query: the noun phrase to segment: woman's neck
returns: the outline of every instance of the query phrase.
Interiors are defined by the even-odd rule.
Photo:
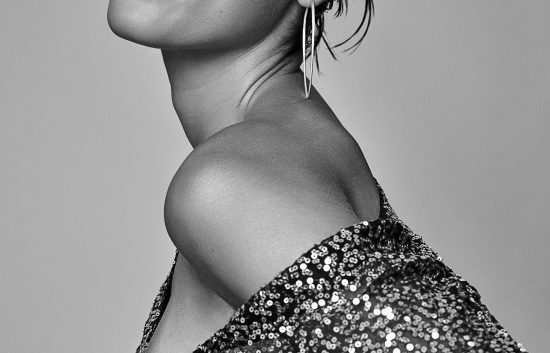
[[[271,109],[276,108],[276,102],[292,103],[304,100],[302,71],[300,70],[301,56],[295,54],[291,55],[288,50],[273,51],[273,44],[265,41],[253,48],[242,52],[223,53],[212,51],[207,52],[191,51],[163,50],[163,57],[170,83],[173,104],[188,139],[194,148],[212,135],[226,127],[246,120],[253,113],[261,112],[261,106],[271,105]],[[270,98],[260,98],[268,90]]]

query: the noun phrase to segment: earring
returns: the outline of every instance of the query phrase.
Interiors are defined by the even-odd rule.
[[[306,25],[308,10],[308,8],[306,8],[304,15],[302,37],[302,45],[303,63],[304,67],[303,71],[304,83],[304,87],[306,99],[308,99],[310,94],[311,87],[313,75],[313,64],[316,55],[314,41],[315,43],[315,31],[316,27],[315,20],[315,5],[313,1],[311,3],[311,53],[310,72],[309,85],[307,82],[306,77],[306,73],[307,69],[306,66]]]

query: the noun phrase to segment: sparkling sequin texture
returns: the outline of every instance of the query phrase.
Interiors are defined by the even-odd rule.
[[[525,348],[511,337],[482,302],[476,289],[445,265],[440,257],[398,217],[388,202],[382,189],[377,182],[380,194],[381,210],[379,219],[369,222],[361,222],[344,228],[313,246],[248,299],[233,315],[227,324],[195,349],[194,353],[209,352],[237,353],[242,352],[345,352],[349,353],[370,352],[412,353],[459,352],[526,352]],[[156,298],[144,329],[141,343],[136,353],[144,353],[169,299],[170,286],[175,264],[175,259],[170,273]]]

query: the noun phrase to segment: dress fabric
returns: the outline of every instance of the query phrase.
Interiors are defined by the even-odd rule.
[[[442,262],[442,258],[433,250],[398,217],[390,205],[377,180],[380,199],[380,217],[373,221],[365,221],[345,227],[314,245],[269,282],[263,286],[235,311],[228,323],[195,349],[193,353],[216,352],[233,353],[274,352],[278,353],[319,352],[433,353],[438,352],[527,352],[522,344],[514,340],[484,305],[476,289]],[[135,353],[145,353],[169,299],[171,281],[177,257],[177,252],[170,272],[156,297],[143,331],[142,340]]]

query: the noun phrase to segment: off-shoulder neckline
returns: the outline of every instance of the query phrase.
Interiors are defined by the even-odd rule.
[[[379,214],[377,218],[372,220],[362,220],[353,224],[342,226],[339,231],[329,234],[318,242],[313,244],[301,255],[297,259],[303,256],[313,249],[319,246],[335,235],[347,230],[352,230],[358,228],[364,228],[372,224],[380,223],[387,219],[398,218],[389,204],[384,191],[375,177],[373,177],[378,190],[379,202]],[[149,340],[156,330],[156,326],[163,315],[167,304],[170,299],[172,279],[178,257],[179,251],[176,247],[175,255],[170,272],[165,281],[164,292],[160,300],[160,309],[158,314],[155,319],[152,330],[149,334]],[[258,291],[250,296],[247,300],[236,309],[229,322],[253,300]],[[197,346],[197,348],[209,343],[217,333],[224,329],[225,325],[214,332],[213,335]],[[272,279],[261,286],[259,290],[269,285],[274,280]],[[278,276],[288,268],[288,266],[283,268],[275,278]],[[148,345],[149,341],[145,343]]]

